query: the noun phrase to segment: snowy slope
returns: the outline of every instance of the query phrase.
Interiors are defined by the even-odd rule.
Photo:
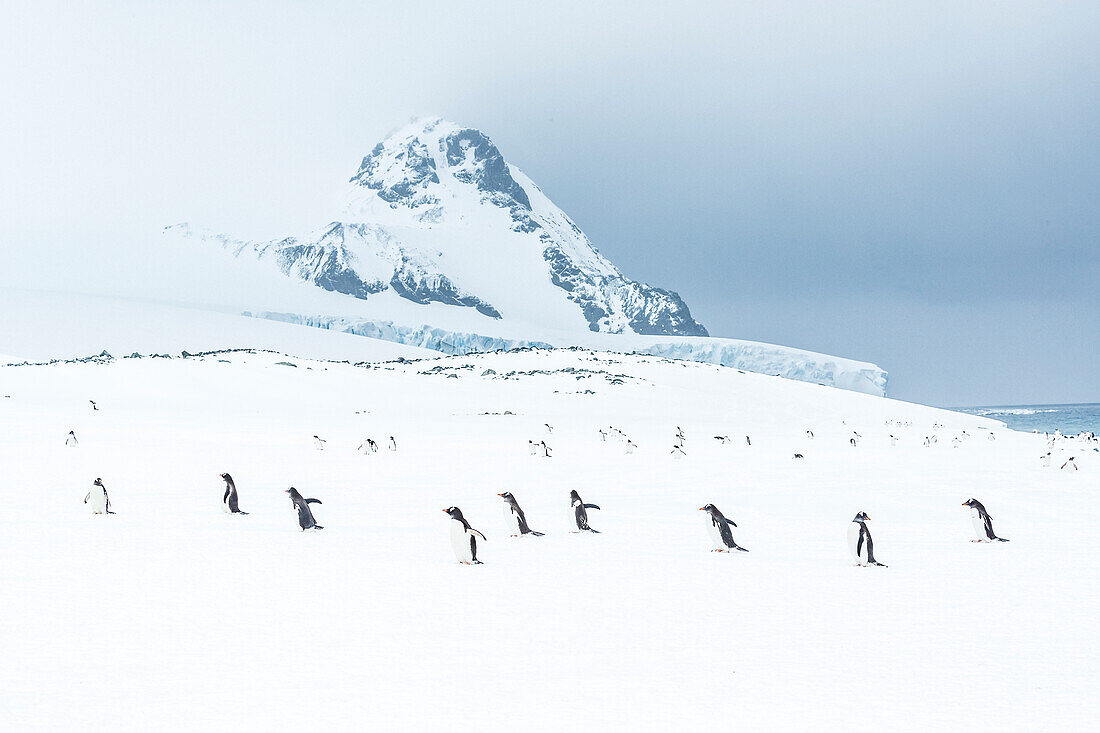
[[[179,353],[185,350],[193,352],[230,348],[268,349],[318,358],[363,361],[434,356],[432,352],[396,343],[336,333],[326,333],[274,322],[262,322],[238,314],[121,298],[0,288],[0,310],[8,316],[0,321],[0,353],[7,355],[1,361],[37,361],[88,356],[106,350],[114,355]]]
[[[682,360],[558,350],[487,354],[365,368],[261,354],[0,368],[0,489],[10,502],[1,537],[5,623],[0,626],[0,728],[11,730],[516,730],[958,730],[1085,730],[1098,715],[1097,635],[1089,622],[1099,601],[1094,543],[1100,453],[1068,440],[1055,445],[1055,468],[1041,468],[1042,436],[1013,433],[992,420]],[[455,503],[487,537],[478,568],[454,563],[443,508]],[[871,514],[876,554],[889,568],[855,568],[845,545],[846,525],[859,509]],[[739,525],[734,536],[750,553],[711,554],[701,506],[712,501]],[[1007,544],[972,544],[964,501],[974,495],[986,504]],[[507,538],[497,492],[514,492],[541,538]],[[283,491],[290,484],[324,502],[314,510],[325,531],[301,534]],[[570,534],[568,494],[573,488],[603,509],[591,513],[598,534]],[[81,501],[96,475],[109,486],[116,516],[90,516]],[[222,471],[235,475],[246,517],[226,517],[220,508]],[[363,438],[393,435],[400,449],[365,457],[354,450]],[[609,423],[623,428],[639,446],[632,456],[596,433]],[[676,425],[687,433],[686,458],[668,454]],[[551,460],[527,455],[528,438],[553,445]],[[1082,466],[1076,475],[1056,469],[1072,453]],[[69,428],[82,439],[78,448],[63,447]],[[314,433],[329,439],[323,453],[311,447]]]

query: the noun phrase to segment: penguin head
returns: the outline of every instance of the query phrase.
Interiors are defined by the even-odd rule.
[[[870,518],[865,512],[861,511],[854,517],[853,522],[863,523],[870,520]]]
[[[103,487],[102,479],[97,477],[94,481],[93,484],[100,487]]]
[[[575,490],[571,490],[570,495],[571,502],[572,501],[580,501],[579,493]]]
[[[222,473],[218,475],[228,483],[232,482],[232,477],[227,473]]]
[[[976,499],[972,498],[962,504],[962,506],[968,506],[974,508],[978,503]]]
[[[716,507],[711,503],[709,503],[699,509],[701,511],[713,512],[716,511]]]
[[[291,487],[284,491],[293,499],[291,500],[301,498],[299,493],[295,487]]]
[[[514,496],[509,492],[504,492],[497,495],[508,501],[514,500]]]
[[[461,510],[457,507],[453,506],[446,509],[441,510],[446,513],[453,519],[459,521],[463,520],[463,516]]]

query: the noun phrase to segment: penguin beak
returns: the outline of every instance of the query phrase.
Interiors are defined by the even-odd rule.
[[[444,510],[440,510],[443,511],[445,513],[447,513],[447,510],[446,509],[442,509]]]
[[[503,497],[503,493],[499,493],[497,494],[499,497]]]
[[[705,510],[705,507],[700,507],[699,509],[700,511]]]

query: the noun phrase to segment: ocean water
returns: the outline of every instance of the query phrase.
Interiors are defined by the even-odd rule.
[[[1053,432],[1058,429],[1064,434],[1075,434],[1083,432],[1092,432],[1100,434],[1100,403],[1080,404],[1020,405],[953,408],[960,412],[987,417],[1005,422],[1010,429],[1021,431]]]

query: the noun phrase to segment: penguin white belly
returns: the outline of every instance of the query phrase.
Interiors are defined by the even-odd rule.
[[[715,548],[722,550],[727,549],[720,532],[719,527],[715,525],[714,521],[708,517],[708,529],[711,537],[714,544]]]
[[[462,523],[457,521],[452,520],[450,536],[452,547],[459,562],[467,563],[472,562],[472,555],[469,535]]]
[[[95,486],[89,494],[88,503],[94,514],[105,514],[107,502],[105,492],[101,489]]]
[[[984,541],[988,539],[986,536],[984,524],[979,512],[976,509],[972,508],[970,509],[972,522],[977,541]]]
[[[866,554],[866,547],[859,548],[858,545],[860,534],[860,526],[856,521],[849,524],[848,533],[848,542],[851,554],[856,559],[858,563],[863,563],[867,561]]]

